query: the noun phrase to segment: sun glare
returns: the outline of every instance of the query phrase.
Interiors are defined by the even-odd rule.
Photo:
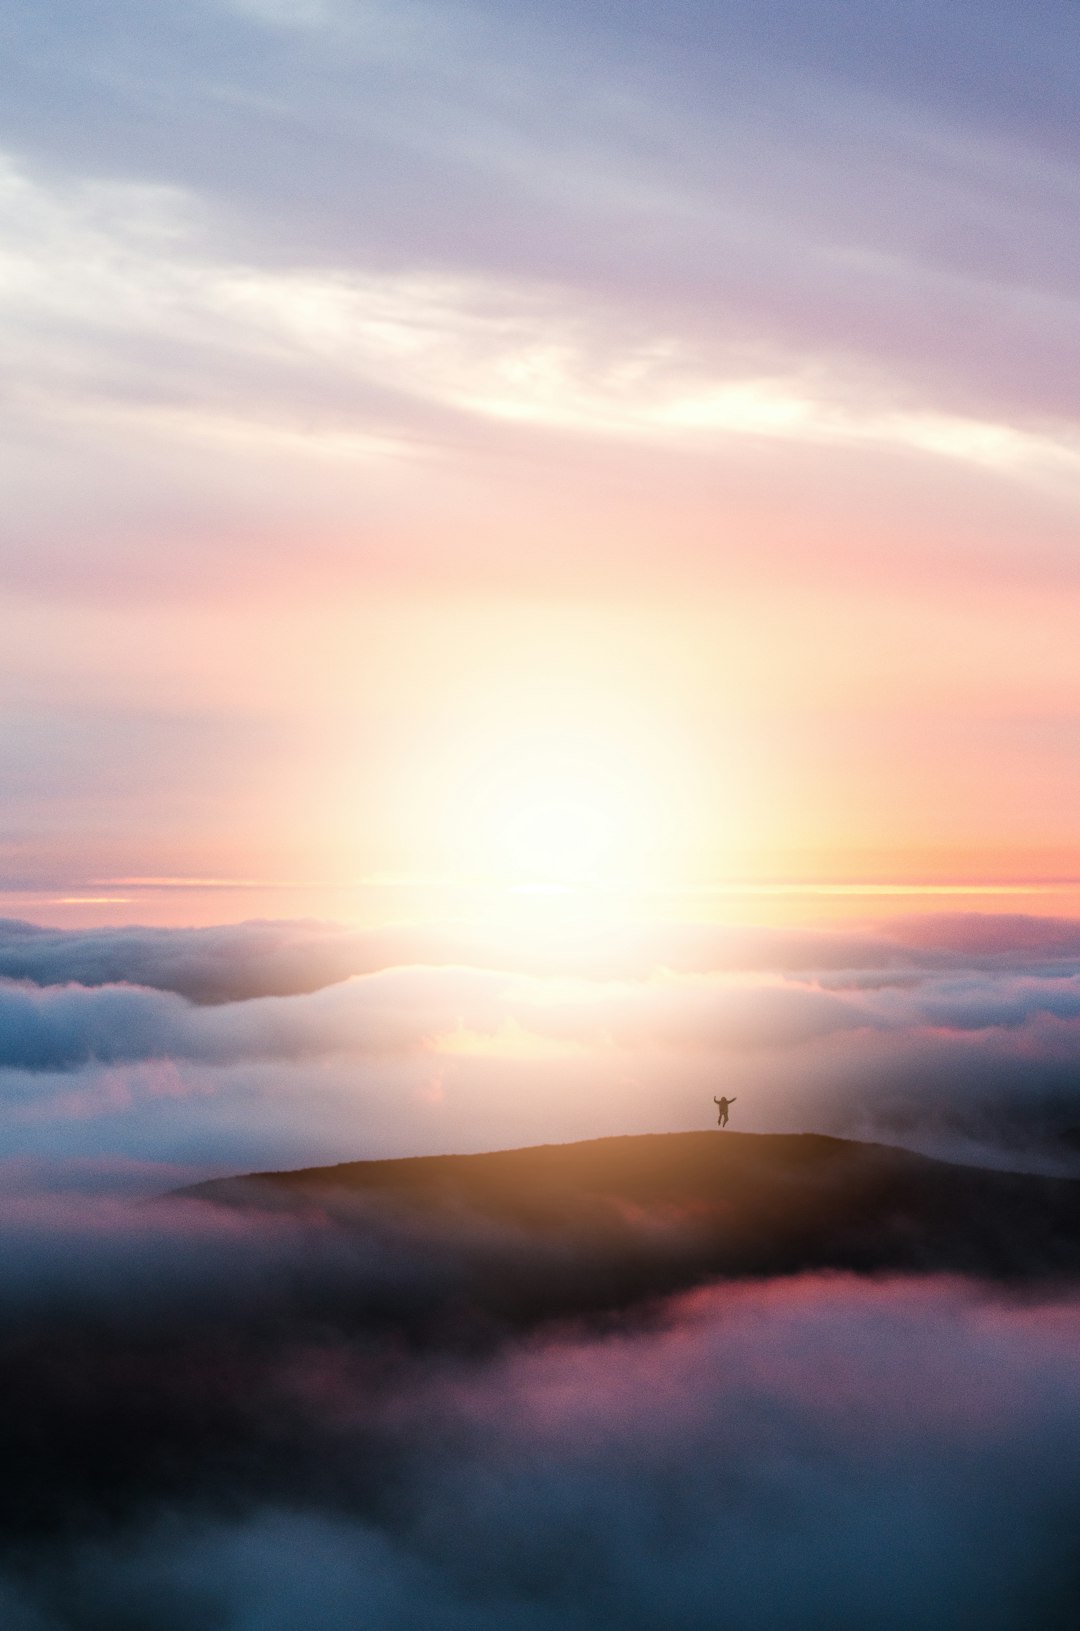
[[[565,883],[595,878],[618,847],[619,830],[615,812],[594,799],[568,788],[521,787],[502,809],[491,812],[493,832],[501,857],[513,872],[527,878]]]
[[[464,768],[453,805],[454,848],[478,870],[512,884],[580,885],[607,882],[639,868],[647,853],[655,818],[654,797],[648,776],[632,756],[613,750],[611,743],[566,737],[517,741],[486,757],[483,763]]]

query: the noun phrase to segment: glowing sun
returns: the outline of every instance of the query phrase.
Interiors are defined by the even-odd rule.
[[[517,740],[470,770],[468,793],[458,801],[455,819],[460,849],[470,851],[482,869],[513,881],[572,885],[607,880],[639,865],[648,843],[655,795],[648,778],[632,758],[613,752],[607,744],[565,737],[554,739]]]

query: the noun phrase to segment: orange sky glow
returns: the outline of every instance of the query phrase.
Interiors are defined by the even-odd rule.
[[[471,12],[457,17],[463,124],[429,99],[431,64],[418,36],[396,34],[377,7],[362,39],[337,7],[292,20],[254,5],[236,26],[341,55],[372,50],[414,124],[395,161],[401,205],[373,190],[358,233],[314,106],[308,147],[258,183],[221,142],[213,175],[180,143],[139,159],[137,108],[113,110],[129,136],[119,147],[66,147],[65,127],[0,130],[0,321],[12,337],[11,436],[0,648],[6,786],[0,877],[5,912],[51,922],[205,922],[217,915],[320,914],[363,923],[522,910],[522,889],[570,890],[582,911],[802,919],[966,900],[977,910],[1062,910],[1080,873],[1079,414],[1070,392],[1071,267],[1059,236],[1075,183],[1061,154],[1011,122],[1010,107],[929,106],[925,85],[868,91],[857,71],[832,83],[826,124],[814,60],[777,79],[781,124],[760,113],[755,48],[735,53],[721,103],[669,40],[614,35],[588,70],[566,37],[511,16],[474,39]],[[569,98],[558,150],[534,123],[528,76],[555,74]],[[520,103],[489,108],[500,137],[467,137],[487,100],[485,64],[518,63]],[[813,210],[791,178],[798,151]]]

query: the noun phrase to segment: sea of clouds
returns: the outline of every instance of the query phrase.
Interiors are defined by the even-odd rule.
[[[532,942],[419,928],[365,933],[319,923],[251,923],[213,929],[63,931],[0,923],[0,1089],[8,1186],[107,1181],[152,1192],[193,1176],[369,1157],[492,1148],[610,1134],[706,1127],[714,1094],[736,1096],[735,1125],[750,1131],[818,1131],[905,1144],[929,1154],[1044,1170],[1072,1171],[1080,1112],[1080,925],[1062,920],[960,916],[904,921],[865,931],[732,930],[678,926]]]
[[[0,1445],[8,1471],[0,1497],[0,1608],[9,1631],[202,1631],[352,1630],[539,1631],[624,1624],[636,1631],[729,1627],[1002,1628],[1071,1626],[1080,1600],[1080,1390],[1075,1363],[1080,1301],[1064,1289],[1012,1296],[958,1279],[866,1279],[829,1275],[705,1287],[639,1313],[527,1330],[484,1326],[461,1304],[444,1320],[454,1265],[416,1240],[347,1236],[312,1221],[236,1218],[191,1201],[153,1211],[83,1199],[63,1216],[7,1215],[1,1275]]]
[[[737,1126],[863,1135],[997,1164],[1071,1171],[1080,1064],[1080,924],[961,916],[834,933],[670,928],[532,949],[420,930],[371,935],[315,923],[71,933],[10,923],[0,926],[0,1465],[0,1619],[8,1631],[373,1631],[694,1630],[1068,1627],[1080,1606],[1079,1298],[1068,1284],[993,1287],[965,1278],[822,1275],[711,1285],[640,1308],[536,1323],[485,1292],[532,1248],[509,1232],[477,1242],[408,1220],[258,1213],[154,1195],[211,1172],[709,1125],[713,1091],[735,1092]]]

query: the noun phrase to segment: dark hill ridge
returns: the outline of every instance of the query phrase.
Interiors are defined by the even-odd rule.
[[[951,1165],[891,1147],[820,1136],[705,1132],[611,1138],[490,1153],[372,1161],[214,1181],[180,1193],[225,1205],[313,1213],[356,1228],[404,1227],[438,1254],[452,1253],[481,1301],[526,1314],[535,1299],[574,1307],[612,1305],[673,1290],[713,1277],[788,1274],[812,1270],[868,1272],[960,1272],[1011,1281],[1080,1276],[1080,1182]]]

